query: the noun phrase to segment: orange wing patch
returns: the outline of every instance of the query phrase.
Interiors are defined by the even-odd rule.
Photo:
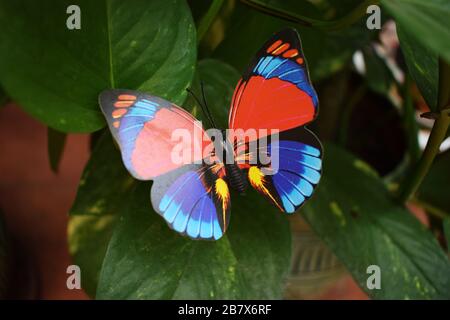
[[[287,50],[283,55],[284,58],[292,58],[298,55],[298,50],[296,49],[289,49],[291,50]]]
[[[123,116],[127,111],[126,109],[121,109],[123,108],[115,110],[112,113],[112,117],[116,119],[117,118],[119,118]]]
[[[273,55],[282,55],[282,57],[292,59],[296,58],[295,60],[298,64],[302,64],[304,63],[304,59],[300,56],[299,57],[299,52],[297,49],[293,48],[289,49],[290,45],[288,42],[284,43],[280,40],[277,40],[269,46],[266,52]]]
[[[275,41],[269,48],[268,48],[266,52],[269,53],[271,53],[276,49],[282,44],[282,41],[280,40]]]
[[[112,115],[114,119],[118,119],[122,117],[126,112],[127,114],[127,108],[133,105],[135,102],[137,98],[135,95],[123,94],[118,96],[118,100],[114,103],[114,107],[118,109],[113,110]],[[120,125],[120,120],[115,120],[112,124],[114,128],[118,129]]]

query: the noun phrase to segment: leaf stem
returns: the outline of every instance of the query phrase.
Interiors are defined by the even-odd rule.
[[[445,138],[450,124],[450,67],[443,59],[439,59],[439,85],[438,108],[439,112],[436,113],[436,119],[432,129],[425,149],[417,164],[413,169],[412,173],[408,175],[400,189],[399,200],[403,203],[407,201],[414,195],[428,172],[435,157],[438,154],[440,145]]]
[[[378,4],[380,0],[367,0],[358,5],[346,15],[335,20],[330,20],[330,21],[314,19],[276,7],[270,4],[262,3],[257,0],[240,0],[245,4],[259,11],[279,18],[305,26],[318,28],[327,31],[337,31],[345,28],[357,22],[366,12],[368,6],[374,4]]]
[[[412,174],[408,175],[403,186],[399,189],[401,190],[399,198],[403,203],[409,200],[412,195],[414,195],[428,172],[435,157],[438,154],[440,145],[445,137],[450,124],[450,117],[449,110],[442,110],[434,124],[425,149],[419,161],[413,170]]]
[[[58,173],[60,162],[61,161],[65,146],[67,137],[67,133],[64,133],[48,127],[47,130],[47,149],[50,166],[51,170],[55,173]]]
[[[423,201],[416,198],[412,198],[411,201],[412,203],[417,205],[426,210],[427,212],[428,213],[440,219],[445,219],[450,217],[450,215],[448,214],[444,211],[428,203]]]
[[[199,23],[199,25],[197,29],[197,44],[199,44],[209,29],[211,25],[223,4],[224,0],[213,0],[208,10],[205,14],[201,19]]]

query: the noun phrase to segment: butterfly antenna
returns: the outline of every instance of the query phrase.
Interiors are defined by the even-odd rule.
[[[207,105],[206,97],[204,89],[204,84],[201,80],[201,88],[202,96],[204,104],[207,114],[207,116],[209,120],[214,128],[218,128],[217,127],[211,114],[209,109]]]
[[[206,105],[203,104],[200,100],[194,93],[193,91],[192,91],[188,88],[186,88],[186,91],[194,98],[197,103],[201,108],[202,111],[205,116],[211,127],[215,127],[215,124],[210,115],[209,110],[207,110]]]

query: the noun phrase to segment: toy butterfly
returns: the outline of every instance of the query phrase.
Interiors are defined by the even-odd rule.
[[[239,81],[233,94],[228,124],[231,130],[279,131],[277,142],[270,135],[268,144],[259,143],[270,134],[256,134],[254,141],[239,139],[232,141],[227,137],[222,141],[226,155],[232,154],[235,158],[232,163],[217,161],[222,152],[215,147],[207,149],[211,145],[217,146],[217,141],[213,142],[191,114],[179,107],[161,98],[130,90],[107,90],[100,94],[99,101],[111,131],[121,150],[123,162],[130,173],[138,180],[153,180],[151,199],[153,207],[166,221],[171,228],[182,234],[195,239],[220,239],[227,229],[230,217],[230,187],[242,193],[249,184],[283,212],[293,213],[311,196],[321,177],[322,153],[321,144],[312,132],[303,127],[316,118],[318,110],[318,97],[311,83],[299,36],[294,29],[286,29],[274,35],[258,52],[247,70]],[[181,143],[173,140],[173,131],[182,129],[193,135],[192,141],[181,146],[188,154],[196,147],[204,151],[193,158],[191,162],[182,164],[173,160],[173,151]],[[272,170],[272,162],[262,163],[255,154],[256,151],[269,156],[276,153],[278,158],[277,171]],[[256,149],[250,147],[256,140]],[[196,130],[203,134],[194,135]]]

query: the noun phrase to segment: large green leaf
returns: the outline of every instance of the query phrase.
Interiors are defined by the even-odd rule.
[[[186,93],[184,89],[188,86],[193,76],[196,53],[195,29],[188,6],[183,0],[166,1],[162,0],[147,1],[143,0],[124,1],[118,0],[62,0],[58,1],[48,0],[37,1],[31,0],[0,0],[0,80],[8,94],[32,115],[52,127],[61,131],[94,131],[105,125],[96,100],[100,91],[109,88],[119,88],[136,89],[167,98],[176,103],[182,103]],[[67,30],[66,25],[66,10],[69,5],[78,5],[81,10],[81,30]]]
[[[324,174],[314,198],[304,207],[303,212],[311,226],[349,270],[362,288],[374,298],[393,299],[431,299],[435,298],[446,299],[450,298],[450,261],[431,234],[424,226],[402,207],[395,204],[391,199],[385,186],[368,165],[335,146],[328,144],[325,148]],[[381,270],[381,289],[370,290],[365,286],[369,275],[366,271],[370,265],[378,265]]]
[[[402,52],[406,62],[409,72],[419,88],[422,95],[432,111],[436,111],[437,106],[439,71],[438,55],[431,50],[417,42],[417,40],[411,35],[403,30],[403,26],[398,26],[397,31],[399,38]]]
[[[118,223],[108,248],[101,273],[97,294],[98,299],[252,299],[281,298],[282,282],[289,266],[290,246],[290,233],[286,218],[274,209],[268,209],[268,204],[255,192],[250,192],[245,198],[233,197],[231,222],[226,235],[218,241],[194,241],[180,236],[170,229],[159,215],[151,209],[149,194],[150,185],[141,183],[132,196],[127,198],[123,209],[122,218]]]
[[[130,193],[134,186],[135,181],[129,174],[122,163],[121,155],[113,142],[111,135],[107,133],[100,138],[96,145],[89,161],[85,168],[80,181],[75,201],[70,211],[70,215],[95,215],[112,214],[116,212],[124,200],[118,195]]]
[[[440,155],[436,158],[434,163],[421,185],[416,196],[421,200],[429,204],[450,215],[450,198],[448,194],[450,177],[450,152],[446,152]]]
[[[96,144],[95,148],[81,178],[75,201],[70,211],[71,216],[68,227],[68,234],[69,250],[76,264],[80,266],[82,271],[82,287],[91,297],[95,297],[99,274],[115,223],[118,218],[118,212],[124,201],[123,197],[131,193],[136,183],[127,172],[122,163],[120,154],[113,143],[112,138],[109,134],[104,134]]]
[[[68,228],[68,234],[69,250],[75,262],[82,269],[81,285],[85,292],[94,298],[96,294],[97,285],[100,271],[103,261],[118,215],[112,214],[104,214],[95,216],[89,215],[76,215],[70,217]]]
[[[381,3],[394,18],[398,26],[413,39],[418,43],[432,50],[435,54],[440,55],[449,62],[450,62],[450,35],[450,28],[448,27],[450,19],[450,2],[447,0],[382,0]]]

